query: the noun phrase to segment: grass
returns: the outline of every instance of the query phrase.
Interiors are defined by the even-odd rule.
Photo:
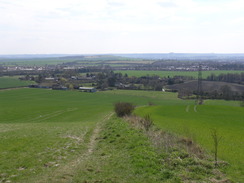
[[[117,102],[130,102],[138,106],[145,106],[137,108],[137,114],[150,114],[157,126],[176,133],[193,137],[207,149],[212,150],[211,142],[208,138],[208,129],[217,126],[220,133],[223,137],[222,143],[227,144],[225,148],[220,143],[220,155],[221,159],[228,161],[231,165],[227,172],[236,177],[236,180],[241,180],[242,160],[237,165],[237,160],[242,158],[242,143],[237,141],[242,136],[243,126],[242,122],[243,116],[243,108],[234,107],[234,102],[229,103],[221,102],[220,106],[217,101],[208,101],[209,105],[199,106],[197,114],[193,109],[193,101],[184,101],[176,98],[176,93],[144,91],[135,91],[119,90],[91,93],[87,93],[75,91],[60,91],[24,88],[15,90],[4,90],[0,91],[0,172],[0,182],[76,182],[93,182],[97,181],[112,182],[181,182],[185,176],[189,180],[203,180],[207,177],[213,175],[208,170],[208,164],[202,166],[193,160],[187,158],[179,162],[182,152],[175,152],[170,155],[159,153],[154,149],[149,140],[140,130],[134,129],[124,121],[113,116],[109,119],[108,115],[113,111],[113,104]],[[179,166],[163,164],[166,157],[179,164]],[[225,153],[231,157],[226,160]],[[189,104],[189,113],[185,110]],[[147,103],[156,104],[149,107]],[[184,168],[189,166],[190,172]]]
[[[74,180],[84,182],[97,182],[101,181],[106,182],[156,182],[164,177],[161,175],[160,169],[162,166],[157,156],[146,137],[137,131],[131,128],[123,121],[113,117],[110,121],[107,121],[102,132],[95,152],[93,156],[81,166],[79,167],[77,175]]]
[[[139,77],[148,75],[153,76],[153,75],[157,75],[161,77],[165,77],[184,76],[190,76],[196,78],[198,77],[198,71],[150,71],[128,70],[129,71],[121,70],[117,70],[116,73],[128,74],[128,76],[134,76]],[[204,79],[211,75],[213,73],[216,75],[231,73],[241,73],[244,71],[234,71],[222,70],[219,70],[215,71],[202,71],[202,76]]]
[[[106,115],[113,110],[113,104],[119,101],[131,102],[137,105],[147,105],[148,99],[142,96],[136,96],[106,93],[87,93],[71,91],[58,91],[39,89],[28,89],[8,90],[0,91],[0,140],[0,162],[1,160],[0,168],[1,172],[0,177],[0,181],[26,182],[27,178],[31,182],[32,178],[37,180],[35,177],[47,174],[71,161],[79,156],[87,150],[89,140],[96,125]]]
[[[111,119],[105,122],[100,138],[98,139],[98,143],[93,155],[86,160],[82,165],[78,167],[76,175],[74,178],[74,182],[126,182],[130,183],[139,182],[143,183],[152,182],[170,182],[174,183],[176,182],[207,181],[214,175],[212,174],[213,166],[212,166],[206,162],[201,161],[189,156],[184,152],[175,150],[171,153],[165,154],[164,152],[155,150],[147,136],[141,131],[135,128],[133,128],[123,120],[113,117]],[[170,163],[163,160],[170,159]],[[180,156],[182,159],[178,160]]]
[[[156,91],[149,91],[131,90],[112,90],[110,91],[105,91],[104,93],[110,94],[112,96],[120,96],[133,97],[131,98],[137,97],[141,97],[147,102],[146,104],[152,103],[153,104],[162,105],[160,104],[175,105],[184,105],[184,102],[177,98],[177,93],[173,93]]]
[[[25,182],[26,179],[44,172],[48,172],[73,158],[86,149],[86,142],[97,121],[108,111],[108,107],[100,108],[96,110],[93,106],[95,101],[93,100],[90,105],[86,105],[88,100],[86,94],[75,92],[64,92],[47,90],[29,89],[17,89],[19,90],[0,91],[0,113],[1,117],[0,126],[0,136],[1,140],[0,147],[0,159],[1,181],[5,181],[9,180],[15,182],[21,181]],[[91,111],[96,111],[96,117]]]
[[[157,126],[163,129],[192,139],[196,142],[203,146],[211,155],[214,149],[213,142],[211,135],[211,130],[216,129],[219,135],[219,136],[223,136],[219,146],[219,159],[226,161],[230,164],[230,168],[225,171],[235,180],[238,181],[244,181],[244,160],[244,150],[243,143],[240,139],[243,135],[244,130],[243,127],[244,112],[244,108],[233,106],[237,103],[232,102],[228,103],[221,102],[215,101],[211,101],[204,105],[196,107],[197,112],[195,112],[193,103],[190,105],[188,104],[180,106],[181,105],[175,106],[166,105],[162,106],[142,107],[137,109],[136,113],[142,116],[146,114],[150,114]]]
[[[42,172],[47,172],[78,155],[85,149],[85,145],[84,141],[87,139],[94,123],[90,122],[83,122],[83,124],[79,126],[75,123],[58,123],[34,123],[10,124],[12,125],[7,124],[1,125],[1,129],[6,129],[1,134],[1,143],[0,147],[1,151],[1,163],[0,167],[1,173],[1,181],[5,181],[9,180],[15,182],[21,181],[25,182],[25,180]]]
[[[203,102],[207,105],[211,105],[222,106],[232,106],[235,107],[233,106],[238,107],[240,106],[240,101],[234,101],[220,100],[206,100]]]
[[[5,88],[12,88],[16,87],[27,86],[31,84],[33,84],[36,82],[30,81],[23,81],[18,79],[18,77],[14,76],[13,77],[7,76],[3,76],[5,77],[0,77],[0,89]]]

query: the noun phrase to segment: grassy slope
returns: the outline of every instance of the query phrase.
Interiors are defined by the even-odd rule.
[[[156,91],[150,91],[124,90],[114,90],[110,91],[103,92],[112,96],[120,96],[121,98],[126,97],[130,97],[134,98],[141,97],[147,102],[146,104],[150,103],[160,105],[166,105],[164,104],[171,105],[184,105],[187,103],[193,103],[190,101],[183,101],[177,98],[177,93],[172,93]]]
[[[129,77],[130,76],[134,76],[139,77],[149,75],[159,75],[161,77],[166,77],[171,76],[169,77],[180,76],[191,76],[197,78],[198,76],[198,72],[196,71],[190,71],[192,72],[186,71],[144,71],[130,70],[126,71],[122,70],[117,70],[116,72],[124,74],[127,73]],[[229,71],[220,70],[216,71],[202,71],[202,76],[203,78],[207,78],[207,76],[210,76],[213,72],[216,75],[222,74],[233,73],[241,73],[244,71]]]
[[[108,111],[107,106],[103,109],[100,108],[96,110],[97,116],[94,116],[91,112],[92,108],[91,105],[84,106],[87,101],[87,96],[83,95],[79,96],[80,93],[65,92],[47,90],[19,89],[20,90],[4,91],[0,91],[0,114],[1,118],[0,129],[0,135],[1,141],[0,146],[1,162],[0,167],[1,173],[1,179],[11,180],[15,181],[25,179],[41,172],[50,171],[49,168],[52,168],[70,160],[74,156],[85,149],[85,142],[88,138],[98,119]],[[86,111],[83,109],[87,107]]]
[[[23,86],[27,86],[31,84],[35,84],[34,83],[33,81],[22,81],[17,78],[19,77],[0,77],[0,89],[3,88],[11,88]]]
[[[209,152],[213,152],[213,142],[211,136],[211,129],[217,129],[219,136],[223,136],[219,147],[219,158],[228,162],[231,164],[231,168],[227,171],[234,179],[239,181],[244,180],[243,173],[244,175],[244,161],[244,148],[242,138],[244,130],[243,126],[244,112],[244,108],[237,107],[229,105],[236,105],[236,103],[230,102],[209,101],[205,105],[197,107],[197,112],[194,111],[194,105],[170,106],[169,105],[138,108],[137,113],[141,115],[151,114],[157,125],[161,128],[185,136],[189,137],[193,139],[207,149]]]
[[[149,182],[149,180],[157,181],[162,179],[166,179],[172,182],[179,179],[170,171],[162,171],[160,168],[158,157],[150,146],[144,136],[113,118],[107,124],[106,115],[112,111],[113,103],[120,101],[124,101],[131,102],[137,105],[145,105],[149,102],[159,105],[166,106],[173,108],[177,105],[179,109],[185,109],[186,105],[194,104],[190,101],[183,101],[176,98],[176,94],[172,93],[132,91],[113,91],[93,93],[85,93],[69,91],[58,91],[35,89],[18,89],[20,90],[0,91],[0,136],[1,140],[0,145],[0,168],[1,172],[0,177],[1,181],[11,180],[15,182],[21,181],[26,182],[67,182],[72,179],[75,182],[87,181],[122,182]],[[100,135],[95,133],[100,121],[105,122],[105,127],[101,127]],[[173,118],[176,118],[176,113],[171,113]],[[98,148],[95,143],[97,138]],[[166,112],[168,108],[162,108]],[[158,106],[152,106],[152,109]],[[135,147],[135,144],[141,145]]]
[[[88,151],[84,151],[70,161],[54,170],[38,176],[24,181],[29,182],[126,182],[131,183],[138,182],[143,183],[152,182],[166,182],[170,183],[181,182],[188,182],[199,181],[197,182],[209,181],[216,177],[213,172],[216,171],[211,163],[197,159],[189,156],[183,152],[175,150],[170,154],[166,154],[162,151],[156,151],[147,137],[142,131],[131,127],[128,123],[114,116],[105,118],[95,129],[91,139],[88,143]],[[100,127],[100,133],[95,133]]]
[[[176,182],[209,181],[214,175],[212,174],[213,166],[203,161],[196,160],[195,158],[187,156],[184,152],[174,151],[170,154],[166,154],[162,151],[156,151],[146,135],[140,130],[133,128],[129,124],[122,120],[115,117],[112,117],[111,119],[105,122],[100,138],[98,140],[98,145],[95,150],[93,156],[90,156],[77,170],[74,182],[127,182],[131,183],[138,182],[142,183],[155,182],[170,182],[174,183]],[[167,159],[172,159],[168,164],[165,160]],[[182,159],[178,160],[180,156]]]
[[[29,178],[34,177],[39,174],[51,172],[55,168],[63,165],[86,151],[89,139],[96,124],[107,114],[113,110],[113,103],[120,101],[125,101],[140,105],[146,105],[149,99],[142,96],[128,95],[106,93],[87,93],[68,91],[57,91],[37,89],[19,89],[17,90],[8,90],[0,91],[0,140],[0,162],[1,160],[0,168],[1,172],[0,179],[2,181],[11,180],[15,182]],[[157,99],[152,99],[153,102],[157,102]]]

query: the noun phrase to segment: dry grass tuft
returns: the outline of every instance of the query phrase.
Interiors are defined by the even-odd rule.
[[[205,154],[202,148],[197,145],[192,139],[184,137],[179,137],[175,135],[168,132],[163,131],[159,129],[153,125],[153,122],[149,115],[146,115],[144,118],[133,115],[134,116],[128,116],[124,117],[124,119],[135,127],[136,128],[145,131],[145,133],[151,141],[153,145],[156,149],[166,151],[164,152],[169,152],[174,149],[183,149],[188,153],[192,155],[194,155],[201,159],[205,157]]]

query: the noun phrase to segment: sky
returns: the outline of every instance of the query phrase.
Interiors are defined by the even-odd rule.
[[[0,54],[96,54],[119,53],[167,53],[171,52],[180,53],[244,53],[244,0],[0,0]]]

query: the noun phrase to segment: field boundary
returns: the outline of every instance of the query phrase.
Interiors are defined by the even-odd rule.
[[[24,88],[29,88],[25,86],[21,86],[19,87],[12,87],[4,88],[0,88],[0,91],[13,90]]]

